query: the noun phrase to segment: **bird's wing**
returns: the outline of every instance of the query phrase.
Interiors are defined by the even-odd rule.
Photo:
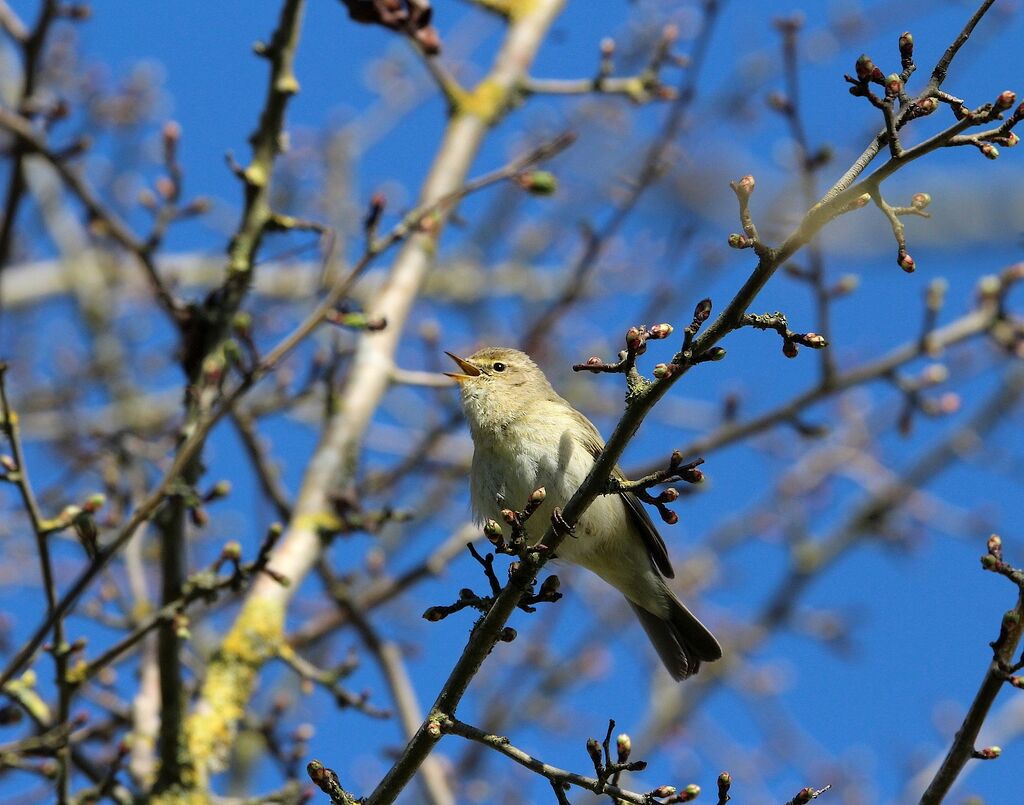
[[[674,578],[674,573],[665,543],[640,500],[632,493],[627,492],[619,495],[625,506],[631,520],[638,530],[650,558],[657,569],[666,578]],[[569,406],[575,418],[584,426],[581,432],[586,434],[582,444],[595,459],[604,447],[604,441],[594,425],[582,414]],[[617,465],[613,472],[616,477],[625,478]]]

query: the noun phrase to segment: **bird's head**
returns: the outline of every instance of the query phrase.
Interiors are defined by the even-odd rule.
[[[448,352],[446,353],[457,365],[461,371],[446,374],[456,380],[459,385],[466,414],[473,430],[497,430],[522,417],[533,403],[541,400],[558,398],[541,369],[524,352],[510,348],[487,347],[477,351],[465,359]]]

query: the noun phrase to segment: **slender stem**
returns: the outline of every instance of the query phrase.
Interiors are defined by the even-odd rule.
[[[636,793],[597,779],[565,770],[552,766],[512,745],[506,737],[490,734],[478,728],[452,718],[444,718],[439,721],[442,731],[448,734],[456,735],[479,743],[494,750],[534,772],[543,776],[553,783],[573,785],[600,795],[607,795],[617,802],[627,802],[636,805],[651,805],[652,799],[644,794]]]

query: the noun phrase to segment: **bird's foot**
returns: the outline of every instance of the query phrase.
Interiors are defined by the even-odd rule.
[[[570,525],[563,517],[560,508],[556,507],[552,510],[551,518],[551,522],[556,534],[562,537],[568,536],[575,538],[575,526]]]

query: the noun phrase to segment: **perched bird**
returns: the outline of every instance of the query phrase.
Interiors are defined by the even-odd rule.
[[[471,501],[477,518],[500,520],[501,509],[521,510],[533,491],[543,486],[547,492],[543,505],[525,524],[531,545],[543,538],[553,507],[563,507],[583,482],[605,443],[594,425],[555,392],[545,375],[525,353],[511,348],[483,348],[466,359],[448,353],[462,372],[447,374],[458,382],[474,445],[471,475]],[[665,544],[638,498],[631,493],[598,496],[576,524],[575,535],[564,538],[557,550],[558,558],[587,568],[619,590],[629,602],[670,674],[679,681],[697,672],[701,662],[721,659],[722,649],[714,636],[677,598],[664,580],[674,576]]]

